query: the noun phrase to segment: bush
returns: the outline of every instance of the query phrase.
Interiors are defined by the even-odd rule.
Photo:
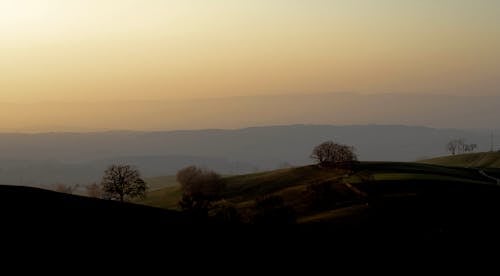
[[[213,171],[204,169],[195,166],[191,166],[180,170],[177,174],[177,181],[181,184],[182,194],[182,198],[179,204],[182,210],[193,212],[198,215],[207,216],[212,202],[220,198],[220,194],[224,188],[224,184],[220,175]]]

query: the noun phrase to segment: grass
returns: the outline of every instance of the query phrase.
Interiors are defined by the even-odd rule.
[[[314,165],[251,174],[223,177],[226,187],[222,194],[223,198],[241,210],[251,210],[256,199],[265,195],[277,195],[283,198],[286,205],[293,209],[298,214],[298,223],[312,223],[332,220],[341,221],[347,216],[363,216],[368,202],[381,199],[406,203],[411,202],[423,195],[433,197],[440,194],[446,197],[448,192],[452,194],[458,194],[466,190],[497,188],[496,183],[480,174],[477,168],[471,168],[456,166],[466,160],[472,161],[471,156],[456,156],[449,160],[449,157],[440,158],[438,163],[433,161],[417,163],[393,162],[360,162],[352,165],[349,170],[329,168],[321,168]],[[159,188],[163,184],[167,187],[151,191],[146,199],[139,203],[166,209],[177,209],[181,194],[180,186],[173,184],[169,184],[168,178],[158,178]],[[320,183],[328,183],[332,189],[335,196],[334,202],[325,209],[312,209],[310,205],[310,197],[307,187]],[[483,164],[495,164],[490,160],[495,156],[490,154],[479,154],[474,157],[475,162],[481,158]],[[486,172],[494,176],[500,176],[500,169],[488,168]],[[463,160],[458,162],[454,158]]]
[[[304,167],[292,168],[260,173],[235,176],[225,178],[226,190],[223,194],[223,197],[228,198],[232,198],[236,197],[241,198],[241,200],[254,198],[261,195],[273,193],[289,187],[299,186],[325,180],[325,179],[333,177],[338,177],[338,171],[334,170],[325,170],[321,169],[316,166],[306,166]]]
[[[280,192],[284,196],[289,193],[301,194],[304,191],[307,184],[324,181],[326,179],[334,177],[339,177],[339,172],[335,170],[324,170],[314,166],[307,166],[298,168],[284,169],[267,172],[234,176],[227,176],[223,178],[226,188],[222,197],[234,203],[239,204],[254,200],[258,196]],[[155,180],[168,187],[149,191],[145,199],[136,201],[138,203],[155,207],[170,209],[178,209],[178,202],[181,198],[181,193],[180,186],[169,181],[170,177],[160,177]],[[290,188],[287,192],[286,188]],[[290,198],[294,196],[287,196]]]
[[[165,188],[152,191],[148,192],[147,197],[143,199],[135,201],[137,203],[154,207],[165,209],[178,210],[178,203],[181,198],[182,194],[181,189],[179,185],[175,186],[170,186]]]
[[[149,178],[145,179],[146,182],[150,191],[154,191],[173,186],[179,185],[174,174],[169,176],[162,176]]]
[[[461,167],[469,167],[492,168],[500,168],[500,152],[483,152],[481,153],[472,153],[441,157],[421,161],[421,163],[431,164],[436,165],[450,166]]]
[[[226,187],[222,195],[225,199],[237,204],[247,205],[258,197],[267,194],[276,194],[282,196],[286,202],[299,202],[298,198],[302,197],[306,191],[306,185],[328,181],[347,181],[355,184],[370,181],[375,183],[380,182],[398,182],[402,183],[413,182],[430,182],[434,181],[441,182],[450,182],[476,184],[490,184],[490,181],[480,174],[474,169],[440,166],[418,163],[388,162],[362,162],[354,167],[355,173],[345,178],[346,171],[331,169],[323,169],[313,165],[309,166],[277,170],[273,171],[235,176],[223,177]],[[181,191],[179,185],[168,181],[173,178],[157,178],[157,182],[164,183],[166,187],[149,192],[147,198],[141,201],[142,204],[168,209],[178,209],[177,204],[181,197]]]

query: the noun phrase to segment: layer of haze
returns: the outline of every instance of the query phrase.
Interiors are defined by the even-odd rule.
[[[141,107],[126,124],[122,119],[122,114],[134,109],[133,101],[183,101],[183,106],[189,106],[189,100],[264,95],[313,95],[326,92],[373,94],[390,93],[418,95],[444,94],[455,95],[500,95],[500,0],[424,0],[420,1],[382,0],[309,1],[295,0],[164,0],[0,0],[0,102],[12,104],[2,110],[2,130],[36,129],[41,130],[133,128],[138,129],[212,127],[239,127],[245,124],[280,123],[366,122],[376,110],[359,109],[356,103],[348,100],[343,108],[355,110],[354,118],[330,118],[328,113],[281,118],[286,112],[286,105],[267,111],[265,120],[243,114],[231,121],[231,108],[225,100],[209,105],[215,114],[196,108],[179,108],[185,113],[161,112]],[[420,123],[415,118],[398,121],[392,115],[377,117],[377,123]],[[473,127],[473,123],[462,126],[458,119],[438,125]],[[413,116],[402,106],[399,114],[406,118]],[[228,114],[227,118],[217,113],[219,106]],[[400,104],[408,104],[410,110],[418,108],[409,101]],[[429,124],[437,125],[430,117]]]

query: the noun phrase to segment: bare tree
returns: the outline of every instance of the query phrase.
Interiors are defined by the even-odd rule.
[[[447,146],[446,147],[448,152],[449,152],[453,155],[464,153],[472,152],[477,148],[477,144],[467,144],[465,143],[465,139],[461,138],[457,139],[454,139],[448,142]]]
[[[125,198],[145,197],[147,188],[147,185],[140,175],[140,172],[136,169],[128,165],[111,165],[105,172],[101,183],[103,192],[112,197],[119,197],[120,201],[123,202]]]
[[[102,191],[101,186],[96,183],[92,183],[92,184],[86,186],[87,195],[90,197],[97,198],[102,198]]]
[[[356,161],[357,157],[354,151],[355,151],[354,147],[341,144],[331,141],[327,141],[315,147],[310,157],[315,160],[320,164],[328,164],[335,163],[352,161]]]
[[[464,152],[472,152],[477,148],[477,144],[466,144],[464,147]]]
[[[448,142],[446,148],[447,146],[447,151],[454,155],[457,153],[459,145],[459,140],[452,140]]]

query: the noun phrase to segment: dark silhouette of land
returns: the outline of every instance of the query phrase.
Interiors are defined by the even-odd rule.
[[[248,244],[255,239],[261,244],[267,242],[290,242],[290,238],[298,244],[320,244],[324,246],[332,246],[348,242],[396,244],[402,242],[490,242],[499,240],[500,187],[493,178],[500,174],[497,168],[467,168],[414,163],[380,162],[349,162],[341,166],[331,167],[310,166],[286,169],[264,173],[223,178],[226,186],[220,195],[228,202],[232,202],[239,212],[251,209],[256,213],[257,223],[227,223],[214,217],[203,219],[175,210],[167,210],[127,203],[81,197],[26,187],[0,186],[0,207],[4,229],[20,229],[32,231],[48,230],[58,232],[98,235],[103,231],[117,231],[121,237],[146,232],[149,240],[157,236],[163,241],[171,240],[178,244],[184,242],[210,244],[214,246],[226,243],[235,246]],[[289,216],[294,213],[294,223],[289,219],[283,219],[282,215]],[[258,209],[252,209],[255,201]],[[489,176],[484,175],[485,170]]]
[[[174,224],[187,223],[178,212],[127,203],[122,203],[115,201],[97,199],[54,192],[36,188],[17,186],[9,186],[1,185],[0,190],[0,212],[4,229],[21,227],[36,231],[47,227],[55,230],[60,226],[64,227],[59,230],[69,231],[89,227],[134,227],[134,225],[141,225],[146,228]]]

